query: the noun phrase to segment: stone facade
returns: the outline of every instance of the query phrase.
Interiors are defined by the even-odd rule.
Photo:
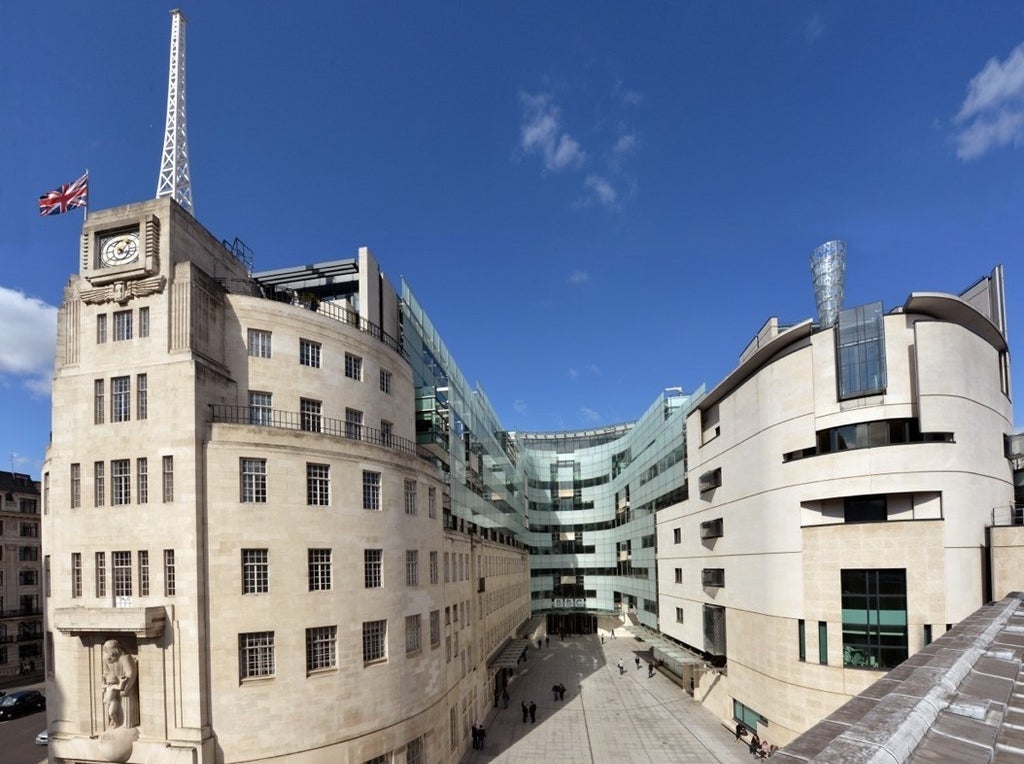
[[[528,617],[526,554],[509,540],[478,536],[451,522],[447,486],[438,463],[416,448],[413,379],[401,347],[397,298],[367,249],[351,262],[350,298],[333,302],[280,291],[254,281],[246,265],[169,198],[89,214],[83,230],[78,274],[71,277],[61,306],[53,397],[54,434],[43,470],[49,493],[43,538],[53,580],[47,606],[50,753],[54,761],[220,762],[224,761],[359,762],[397,752],[423,762],[454,762],[466,748],[472,718],[490,707],[492,691],[485,662]],[[139,724],[107,729],[103,643],[116,638],[137,667]]]

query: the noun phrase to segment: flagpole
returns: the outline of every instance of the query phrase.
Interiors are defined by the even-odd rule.
[[[89,201],[87,191],[86,198],[86,203],[83,207],[83,224],[87,222]],[[88,189],[89,177],[88,179],[89,172],[88,167],[85,172],[87,187]]]

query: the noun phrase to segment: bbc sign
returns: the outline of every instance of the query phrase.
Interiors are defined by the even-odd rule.
[[[553,601],[553,608],[559,609],[586,608],[586,602],[585,598],[555,598]]]

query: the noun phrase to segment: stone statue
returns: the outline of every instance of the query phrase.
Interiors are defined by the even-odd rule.
[[[139,726],[138,691],[137,683],[138,675],[137,663],[134,657],[125,652],[118,640],[112,639],[105,642],[102,648],[105,668],[104,679],[103,704],[107,714],[107,728],[133,728]]]

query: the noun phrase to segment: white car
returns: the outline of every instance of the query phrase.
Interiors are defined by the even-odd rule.
[[[48,729],[45,729],[36,735],[35,740],[35,745],[48,745]]]

